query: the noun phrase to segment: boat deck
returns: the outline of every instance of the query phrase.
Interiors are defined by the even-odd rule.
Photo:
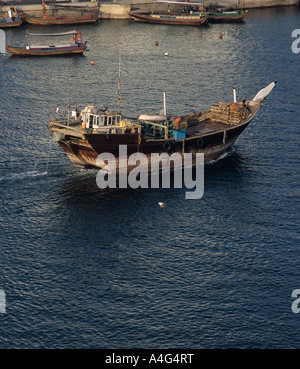
[[[230,112],[228,108],[220,111],[220,106],[226,103],[220,103],[215,105],[209,110],[204,111],[199,113],[194,113],[186,115],[180,117],[183,124],[186,124],[186,137],[198,135],[204,136],[212,133],[224,131],[236,126],[244,122],[250,112],[245,109],[245,113],[240,117],[234,112]]]
[[[171,121],[180,118],[180,124],[183,130],[184,128],[186,132],[185,138],[190,138],[199,136],[203,137],[220,132],[224,132],[243,124],[247,119],[247,117],[251,115],[249,111],[241,118],[237,119],[233,116],[234,112],[228,112],[228,109],[219,111],[220,106],[224,106],[225,102],[215,105],[209,110],[197,113],[193,113],[174,118],[176,117],[171,118]],[[62,120],[52,120],[50,123],[51,130],[59,133],[66,137],[84,139],[84,134],[81,128],[81,123],[71,122],[68,125],[66,119]],[[128,132],[126,127],[116,127],[105,126],[95,129],[91,128],[89,133],[113,133],[124,134]],[[143,135],[144,139],[149,140],[164,140],[167,138],[159,137],[155,137],[148,132],[144,132]],[[132,127],[131,132],[137,132],[136,124],[135,123],[136,128]],[[163,124],[155,124],[163,127]]]

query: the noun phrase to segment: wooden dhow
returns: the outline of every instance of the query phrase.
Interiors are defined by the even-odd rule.
[[[205,12],[203,13],[207,16],[209,24],[210,23],[225,23],[242,22],[248,11],[244,9],[243,5],[244,1],[242,0],[238,0],[236,5],[235,7],[227,8],[222,7],[217,5],[213,5],[205,6],[203,11]]]
[[[121,145],[125,145],[128,156],[137,152],[145,154],[150,163],[152,153],[178,153],[183,156],[187,153],[192,153],[194,158],[196,153],[204,153],[204,159],[206,163],[219,157],[232,145],[256,115],[264,100],[275,86],[276,82],[273,82],[258,92],[253,99],[236,102],[236,92],[234,88],[234,98],[232,103],[220,102],[211,106],[208,110],[200,112],[174,116],[167,115],[164,103],[164,111],[162,115],[141,114],[135,121],[126,119],[121,115],[118,108],[115,112],[102,107],[103,106],[87,105],[82,111],[69,109],[67,115],[61,118],[56,117],[57,109],[53,112],[53,116],[49,123],[49,128],[53,135],[53,140],[57,142],[65,152],[74,165],[86,168],[103,168],[106,164],[97,159],[99,154],[106,153],[113,154],[117,160],[117,171],[120,170],[119,155],[119,149]],[[127,167],[128,172],[133,167]]]
[[[176,1],[160,0],[155,0],[154,3],[158,4],[162,3],[167,4],[167,9],[163,11],[156,11],[154,10],[146,12],[140,11],[130,11],[129,14],[134,21],[139,22],[167,24],[190,25],[201,25],[206,23],[223,23],[242,22],[247,12],[242,6],[242,0],[238,0],[236,7],[226,8],[214,5],[205,6],[203,2]],[[170,5],[173,5],[174,9],[170,9]]]
[[[174,25],[200,26],[207,22],[207,16],[203,15],[201,11],[192,14],[188,13],[184,10],[187,5],[186,2],[174,1],[157,0],[156,3],[164,3],[168,6],[167,10],[163,11],[156,12],[153,10],[150,12],[130,11],[128,13],[135,22],[153,23],[157,24]],[[169,4],[173,4],[183,7],[183,10],[178,10],[174,12],[169,9]],[[188,3],[190,5],[199,5],[199,3]]]
[[[5,18],[0,18],[0,28],[8,28],[19,27],[23,22],[23,20],[19,18],[19,15],[17,9],[16,9],[12,6],[11,5],[9,12],[8,11],[9,16]],[[15,14],[15,15],[13,14],[14,12]]]
[[[0,19],[0,29],[7,28],[19,27],[23,22],[21,19],[16,19],[12,20],[12,19],[8,17],[9,18],[4,18]]]
[[[45,26],[54,25],[74,25],[81,24],[96,23],[98,19],[98,17],[96,13],[96,9],[94,8],[92,13],[88,8],[87,14],[86,15],[74,16],[58,16],[56,17],[47,15],[45,11],[45,4],[43,1],[42,6],[42,17],[34,17],[26,15],[25,21],[30,24]]]
[[[42,34],[32,33],[27,31],[24,46],[22,47],[15,47],[6,45],[6,49],[13,55],[20,56],[53,56],[66,55],[83,54],[87,47],[87,42],[83,42],[82,37],[82,33],[75,30],[67,32],[61,33]],[[60,36],[73,35],[74,44],[59,44],[37,45],[31,45],[28,41],[28,35],[37,36],[49,36],[53,37],[56,36]]]

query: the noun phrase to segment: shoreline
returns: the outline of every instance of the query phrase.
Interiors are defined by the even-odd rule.
[[[147,11],[153,7],[153,1],[137,0],[132,0],[129,4],[105,3],[99,4],[95,1],[76,3],[59,3],[59,5],[67,5],[77,7],[83,7],[90,8],[91,12],[95,8],[98,12],[98,19],[130,19],[128,12],[134,9],[138,9]],[[275,7],[297,6],[300,0],[248,0],[244,9],[253,9]],[[42,4],[25,5],[11,4],[9,5],[1,6],[0,11],[0,17],[6,17],[11,5],[12,5],[31,16],[42,17]],[[66,9],[60,8],[53,8],[46,4],[45,9],[48,16],[62,16],[74,14],[70,8]],[[219,6],[228,7],[234,7],[236,4],[236,0],[222,0]],[[76,11],[75,14],[79,14]]]

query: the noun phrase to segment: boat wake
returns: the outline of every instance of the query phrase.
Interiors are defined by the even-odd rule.
[[[2,176],[0,176],[0,182],[5,181],[23,180],[24,179],[38,177],[48,175],[48,171],[50,156],[53,141],[52,139],[49,143],[49,147],[46,164],[46,167],[44,171],[37,170],[37,165],[39,164],[40,160],[36,160],[35,164],[32,170],[30,171],[19,173],[10,173],[6,175]]]
[[[230,155],[235,151],[233,147],[231,147],[217,158],[206,163],[209,165],[214,164],[225,158]]]
[[[34,170],[30,171],[21,173],[12,173],[4,176],[0,176],[0,182],[7,181],[12,181],[21,180],[29,178],[44,176],[48,174],[48,171],[41,172],[39,171]]]

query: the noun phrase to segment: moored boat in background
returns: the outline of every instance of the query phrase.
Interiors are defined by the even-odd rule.
[[[168,24],[191,25],[200,25],[206,23],[217,23],[221,22],[225,23],[236,22],[241,22],[244,18],[247,12],[242,6],[242,0],[238,0],[236,7],[226,8],[216,5],[211,4],[207,5],[203,2],[176,1],[160,0],[155,0],[155,4],[159,4],[164,3],[168,5],[166,10],[155,11],[153,8],[151,11],[131,11],[128,13],[132,19],[138,22]],[[171,4],[174,9],[169,9]]]
[[[163,3],[167,4],[167,9],[163,11],[157,11],[152,10],[151,12],[132,11],[128,12],[132,19],[137,22],[152,23],[170,25],[178,25],[199,26],[204,25],[207,21],[207,17],[200,11],[196,13],[192,14],[185,12],[187,5],[199,5],[199,3],[189,3],[177,1],[156,0],[156,3]],[[169,8],[170,4],[173,4],[181,8],[174,11]]]
[[[8,14],[9,16],[5,18],[0,18],[0,28],[11,28],[20,26],[23,22],[23,20],[19,18],[19,15],[17,9],[12,6],[11,6],[8,12]],[[15,13],[15,15],[12,14]]]
[[[6,18],[1,18],[0,21],[0,28],[9,28],[18,27],[24,22],[20,19],[12,20],[12,19],[8,17]]]
[[[45,4],[43,1],[42,6],[42,17],[34,17],[26,15],[26,22],[30,24],[47,26],[50,25],[69,25],[84,24],[93,23],[97,22],[98,19],[96,11],[94,7],[92,14],[88,8],[87,14],[78,16],[48,16],[45,12]],[[80,7],[76,7],[77,10],[80,10]]]
[[[73,30],[68,32],[52,34],[42,34],[32,33],[27,31],[24,46],[22,47],[15,47],[6,45],[6,49],[13,55],[22,56],[53,56],[62,55],[83,54],[87,47],[87,42],[83,42],[82,35],[80,31]],[[31,45],[28,41],[28,35],[35,36],[44,36],[48,37],[60,36],[73,35],[74,44],[61,44],[39,45]]]
[[[243,0],[238,0],[236,7],[226,8],[222,7],[222,6],[210,4],[209,6],[205,6],[204,8],[204,12],[208,19],[209,24],[210,23],[223,23],[242,22],[248,11],[244,8],[242,4]]]

